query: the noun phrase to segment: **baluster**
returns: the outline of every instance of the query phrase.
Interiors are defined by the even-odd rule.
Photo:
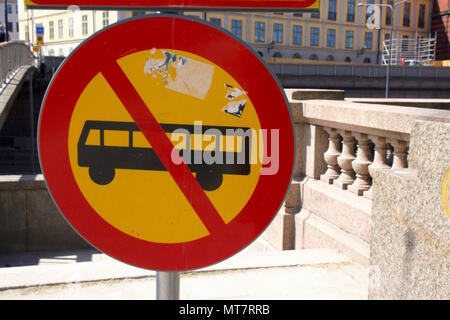
[[[328,133],[329,137],[329,145],[327,150],[324,154],[324,159],[327,164],[327,171],[322,175],[320,177],[321,180],[329,184],[333,184],[333,181],[339,177],[339,169],[337,161],[337,158],[340,154],[340,150],[339,152],[340,146],[339,135],[336,129],[330,128],[323,128]]]
[[[407,155],[406,151],[409,144],[405,141],[399,140],[389,140],[389,142],[392,146],[394,148],[392,169],[401,169],[406,168],[408,167],[407,162]]]
[[[371,163],[369,159],[369,149],[370,145],[368,135],[366,134],[356,133],[355,136],[358,142],[357,158],[352,162],[352,167],[356,174],[356,180],[347,188],[352,192],[360,196],[363,195],[363,192],[369,190],[371,185],[370,182],[370,177],[368,168]]]
[[[375,145],[375,151],[373,163],[368,167],[369,173],[372,178],[373,178],[376,170],[387,169],[391,168],[386,164],[387,160],[387,146],[386,139],[382,137],[374,136],[369,136],[369,137]],[[364,192],[364,196],[372,200],[372,195],[373,183],[370,189]]]
[[[341,173],[338,178],[339,179],[334,180],[334,185],[335,185],[345,190],[347,186],[353,183],[354,179],[354,174],[352,166],[352,161],[355,160],[354,152],[355,144],[355,140],[350,131],[344,131],[340,130],[339,132],[343,139],[342,142],[342,150],[341,154],[337,158],[338,165],[341,169]]]

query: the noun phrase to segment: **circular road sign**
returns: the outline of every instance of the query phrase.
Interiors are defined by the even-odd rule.
[[[147,269],[170,271],[195,269],[224,260],[250,244],[269,224],[282,204],[292,176],[294,157],[294,134],[291,114],[283,91],[257,54],[229,33],[192,18],[164,15],[157,15],[118,23],[95,34],[76,49],[62,64],[46,92],[39,120],[39,156],[48,189],[62,214],[77,232],[92,245],[118,260]]]

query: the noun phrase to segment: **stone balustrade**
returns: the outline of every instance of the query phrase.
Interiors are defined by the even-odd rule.
[[[397,169],[407,168],[407,150],[409,141],[398,140],[396,139],[390,140],[383,136],[371,135],[363,132],[359,132],[335,129],[335,128],[324,127],[323,129],[327,132],[329,141],[328,148],[324,154],[324,159],[327,165],[327,171],[319,177],[321,180],[329,184],[333,184],[341,189],[348,190],[360,196],[364,195],[371,198],[371,190],[372,180],[375,170],[392,168]],[[388,145],[390,145],[393,151],[393,159],[392,166],[388,165],[388,156],[387,158]]]
[[[417,108],[411,107],[369,104],[344,101],[344,91],[336,90],[286,89],[286,94],[290,103],[294,120],[296,139],[296,155],[294,169],[294,177],[283,207],[268,230],[263,236],[271,245],[279,249],[328,248],[338,249],[364,265],[368,265],[369,261],[371,234],[372,208],[376,200],[374,195],[376,176],[379,172],[400,172],[409,171],[417,157],[414,153],[409,154],[412,127],[419,120],[450,122],[450,113],[446,110]]]
[[[292,107],[298,136],[303,134],[303,140],[314,132],[314,137],[312,141],[306,142],[304,149],[298,148],[296,155],[304,160],[298,162],[294,176],[299,177],[306,175],[360,196],[364,196],[371,199],[372,189],[372,179],[376,170],[387,169],[395,170],[408,168],[408,152],[410,131],[414,121],[418,119],[440,119],[445,117],[448,111],[440,110],[430,110],[408,107],[354,103],[346,101],[330,100],[301,100],[303,90],[289,89],[286,92]],[[311,90],[305,90],[307,97],[311,98]],[[312,172],[311,168],[322,170]],[[312,159],[316,164],[307,162]]]

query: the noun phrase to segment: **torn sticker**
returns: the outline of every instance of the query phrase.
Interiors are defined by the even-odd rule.
[[[222,110],[224,112],[238,117],[241,118],[243,111],[247,101],[245,100],[242,100],[238,101],[233,101],[228,103]]]
[[[241,96],[247,94],[247,92],[238,88],[232,86],[228,84],[225,84],[226,87],[230,89],[227,90],[226,97],[227,99],[232,100]]]
[[[153,79],[160,79],[166,88],[174,91],[194,97],[199,99],[204,100],[210,88],[214,71],[214,66],[189,58],[184,57],[175,53],[168,51],[156,49],[152,49],[149,53],[153,56],[161,56],[161,52],[164,57],[159,59],[151,57],[146,61],[144,68],[144,73],[152,75]]]

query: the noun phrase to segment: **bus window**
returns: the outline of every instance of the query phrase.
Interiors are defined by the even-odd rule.
[[[141,131],[133,131],[133,148],[149,148],[151,147],[149,143]]]
[[[241,136],[233,136],[227,135],[229,136],[225,136],[225,139],[221,139],[220,150],[223,152],[241,152],[242,150],[242,142],[243,140]],[[225,142],[225,147],[224,145]]]
[[[183,150],[187,149],[187,139],[186,134],[175,132],[171,134],[169,138],[172,142],[177,150]]]
[[[216,138],[218,138],[214,135],[201,135],[202,142],[202,146],[201,150],[206,151],[215,151],[216,149],[216,142],[217,144]],[[219,143],[222,141],[221,137],[219,137]]]
[[[128,147],[129,145],[129,131],[117,130],[104,130],[104,146],[123,147]]]
[[[85,144],[88,145],[96,146],[100,146],[100,130],[98,129],[91,129],[89,132],[87,139]]]

